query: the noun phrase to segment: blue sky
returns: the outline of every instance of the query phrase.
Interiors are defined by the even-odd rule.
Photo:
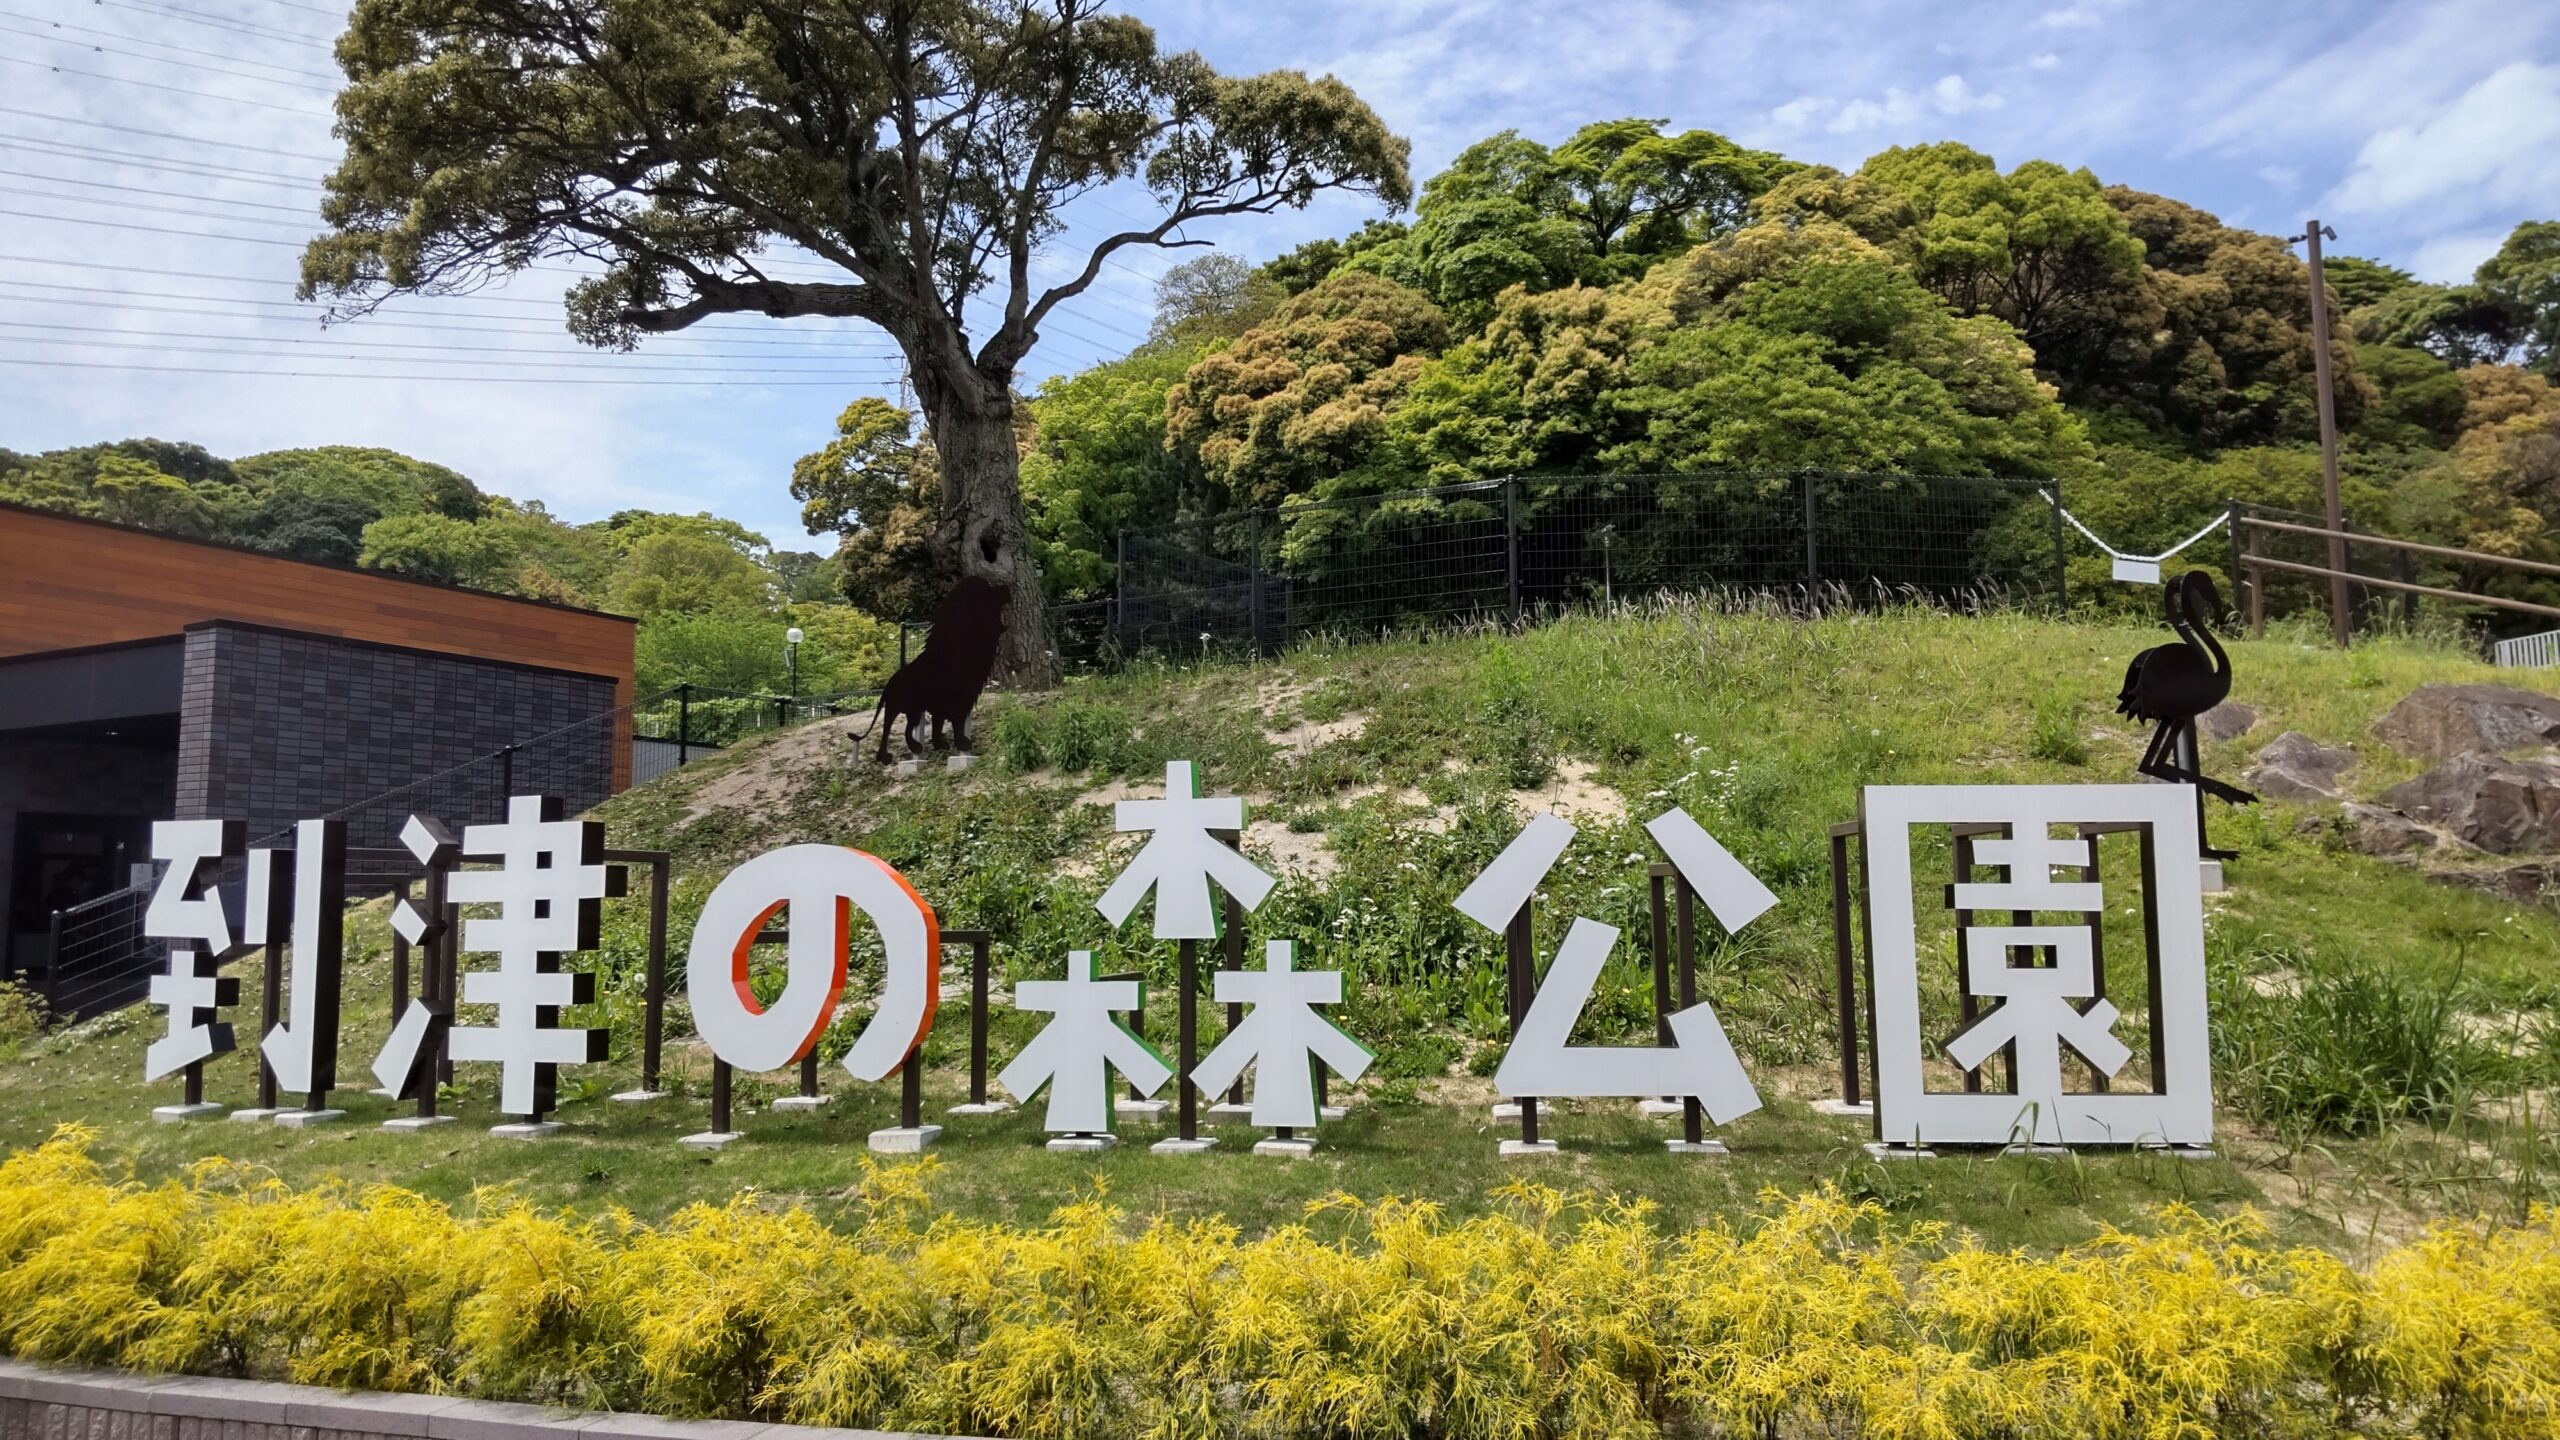
[[[0,417],[0,445],[29,450],[142,434],[199,441],[229,456],[301,444],[381,445],[450,464],[490,487],[586,520],[628,505],[723,512],[808,549],[786,489],[791,460],[825,441],[834,413],[855,393],[893,393],[890,349],[860,326],[741,321],[658,342],[626,362],[577,351],[556,328],[559,276],[530,276],[466,300],[410,301],[326,335],[289,298],[297,238],[332,152],[326,108],[335,7],[323,0],[0,0],[0,363]],[[1413,142],[1417,180],[1475,139],[1507,127],[1552,142],[1586,121],[1641,114],[1846,168],[1890,144],[1962,139],[2002,161],[2048,158],[2205,207],[2232,223],[2282,234],[2316,213],[2341,233],[2337,248],[2458,280],[2520,219],[2560,217],[2560,6],[2544,2],[1951,4],[1904,0],[1753,4],[1405,0],[1286,4],[1143,0],[1126,8],[1229,72],[1284,67],[1341,75]],[[1124,351],[1145,332],[1150,280],[1169,260],[1133,255],[1072,306],[1035,355],[1030,380]],[[1331,199],[1309,210],[1194,232],[1251,260],[1354,226],[1375,207]],[[1116,227],[1146,200],[1132,190],[1079,205],[1076,233]]]

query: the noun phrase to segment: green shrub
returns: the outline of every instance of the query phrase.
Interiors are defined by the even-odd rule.
[[[1138,753],[1134,727],[1126,712],[1111,704],[1061,699],[1044,705],[1008,707],[999,717],[995,731],[995,749],[1009,769],[1025,772],[1052,766],[1064,773],[1116,772],[1130,765]]]
[[[48,1010],[41,995],[16,982],[0,980],[0,1047],[11,1046],[34,1038],[42,1032],[48,1020]]]
[[[1014,705],[1001,710],[996,718],[994,730],[994,750],[1006,768],[1018,772],[1029,772],[1043,768],[1048,762],[1046,724],[1034,707]]]
[[[1052,718],[1050,748],[1052,757],[1060,770],[1077,773],[1114,772],[1126,766],[1134,750],[1133,727],[1125,711],[1107,704],[1071,701],[1049,707]]]
[[[2071,766],[2083,766],[2089,761],[2089,752],[2080,722],[2079,703],[2074,697],[2060,691],[2048,690],[2037,695],[2033,702],[2033,719],[2028,748],[2029,754],[2034,758]]]
[[[1485,758],[1492,762],[1512,789],[1529,789],[1545,784],[1553,770],[1553,755],[1527,666],[1509,643],[1497,642],[1488,648],[1478,670],[1482,734],[1487,747]]]
[[[2213,974],[2216,1089],[2227,1103],[2292,1134],[2372,1135],[2398,1120],[2450,1116],[2482,1088],[2506,1080],[2511,1061],[2464,1030],[2456,1000],[2459,980],[2433,986],[2386,964],[2318,959],[2288,952],[2252,958],[2265,979],[2255,982],[2239,966],[2217,963]]]
[[[2489,1440],[2549,1435],[2560,1414],[2560,1211],[2515,1226],[2445,1223],[2360,1270],[2315,1249],[2276,1249],[2254,1215],[2216,1222],[2172,1207],[2153,1237],[2113,1232],[2053,1255],[1992,1251],[1828,1187],[1693,1228],[1665,1228],[1643,1202],[1514,1182],[1490,1214],[1457,1220],[1435,1205],[1330,1196],[1299,1222],[1253,1237],[1221,1222],[1136,1217],[1093,1196],[1061,1206],[1044,1226],[965,1222],[937,1212],[926,1190],[936,1164],[863,1165],[835,1227],[759,1194],[688,1208],[658,1225],[545,1210],[486,1191],[466,1214],[389,1185],[293,1188],[217,1159],[157,1188],[111,1179],[78,1129],[0,1162],[0,1353],[38,1360],[287,1379],[308,1384],[544,1400],[680,1416],[1065,1440],[1430,1436],[1437,1440],[1632,1440],[1655,1436],[2203,1437],[2407,1433]],[[1919,1183],[1869,1166],[1879,1187]]]

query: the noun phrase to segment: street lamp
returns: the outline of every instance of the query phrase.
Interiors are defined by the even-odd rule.
[[[786,630],[787,697],[796,703],[796,652],[804,637],[804,630],[794,625]]]

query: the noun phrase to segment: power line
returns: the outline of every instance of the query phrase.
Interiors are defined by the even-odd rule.
[[[190,69],[268,84],[279,84],[333,95],[341,84],[315,85],[242,71],[155,56],[14,26],[0,26],[0,33],[11,33],[98,53],[116,55],[152,63],[182,65]],[[130,42],[156,46],[160,43],[115,34],[82,30],[81,33],[101,35]],[[295,71],[283,67],[263,66],[285,74],[315,79],[325,79],[315,72]],[[188,51],[187,47],[159,46],[164,48],[221,59],[230,57],[214,52]],[[55,29],[81,30],[82,28],[56,25]],[[0,10],[0,16],[12,16],[15,12]]]
[[[448,344],[444,343],[321,338],[186,331],[138,332],[111,327],[0,320],[0,328],[160,339],[227,341],[249,344],[323,344],[376,349],[416,350],[440,352],[517,354],[542,353],[569,355],[583,353],[575,349],[540,350],[527,346]],[[687,351],[673,352],[690,359],[784,359],[761,351]],[[874,360],[890,358],[881,351],[811,355],[810,360],[857,359]],[[796,347],[822,351],[824,347],[803,343]]]
[[[185,163],[170,157],[142,157],[129,152],[84,146],[75,143],[0,133],[0,140],[14,145],[35,147],[35,153],[115,165],[263,185],[271,188],[318,189],[323,183],[320,177],[291,177],[263,171]]]
[[[307,248],[309,241],[208,232],[90,217],[70,216],[0,208],[0,215],[155,234],[164,234],[229,243],[245,243],[297,249]],[[558,266],[528,265],[524,271],[573,276],[583,280],[600,278],[591,272]],[[297,228],[284,223],[243,216],[205,216],[230,223],[269,224],[285,228]],[[106,204],[110,202],[55,196],[46,198],[69,199],[75,203]],[[35,193],[0,187],[0,194]],[[507,300],[503,303],[552,303]],[[162,210],[168,207],[136,207]]]
[[[52,73],[151,89],[196,98],[317,118],[323,117],[326,113],[309,107],[246,99],[150,81],[77,69],[9,56],[0,56],[0,60],[47,70]]]
[[[103,5],[176,20],[183,23],[214,27],[322,51],[334,51],[333,43],[309,32],[285,30],[227,17],[208,15],[175,7],[150,3],[146,0],[92,0],[93,4]]]
[[[611,373],[622,370],[700,372],[705,370],[734,374],[782,374],[884,381],[894,377],[867,370],[816,369],[806,366],[772,365],[760,366],[700,365],[684,359],[671,363],[641,360],[579,359],[563,360],[537,359],[481,359],[455,363],[466,368],[507,368]],[[249,358],[294,360],[320,357],[307,352],[253,349],[251,345],[329,345],[329,341],[244,341],[235,346],[167,344],[150,337],[138,337],[131,343],[63,337],[0,337],[2,343],[84,350],[147,350],[153,353],[227,355]],[[444,363],[417,356],[370,357],[360,354],[343,354],[334,358],[363,363]]]
[[[8,357],[0,355],[0,364],[50,369],[80,369],[148,373],[204,374],[240,378],[298,378],[440,383],[497,383],[515,385],[623,385],[707,388],[787,388],[810,387],[843,388],[845,382],[830,380],[789,380],[749,381],[485,376],[458,374],[358,374],[330,371],[237,370],[232,368],[160,366]]]
[[[317,14],[343,21],[347,18],[347,11],[324,6],[301,3],[297,0],[260,0],[260,2]]]
[[[309,302],[138,290],[114,286],[88,286],[0,278],[0,287],[53,290],[116,297],[119,307],[181,313],[233,316],[236,312],[225,310],[179,311],[161,307],[127,305],[127,297],[197,301],[219,304],[289,310],[306,317],[314,315]],[[561,334],[561,327],[502,312],[453,311],[439,308],[430,314],[503,322],[500,326],[453,326],[376,313],[340,323],[422,328],[488,330],[526,323],[533,333]],[[708,331],[770,335],[768,325],[707,323],[690,326],[661,338],[672,339]],[[829,342],[813,332],[801,332],[809,338],[723,341],[734,344],[824,344]],[[99,302],[84,300],[52,300],[41,297],[11,296],[23,303],[48,304],[95,309]],[[492,300],[548,307],[558,302],[485,297]],[[874,337],[858,332],[835,332],[839,337],[871,343]],[[138,271],[134,273],[190,275],[195,272]],[[114,266],[94,265],[82,268],[114,270]],[[281,317],[243,316],[238,318],[272,319]]]
[[[69,124],[189,144],[331,164],[337,164],[339,157],[298,152],[136,127],[124,126],[0,105],[0,113],[52,122]]]
[[[296,249],[307,248],[308,241],[208,232],[106,219],[60,215],[0,208],[0,215],[146,233],[171,235],[228,243],[244,243]],[[1125,348],[1075,329],[1053,313],[1041,322],[1043,332],[1052,331],[1091,347],[1104,356],[1119,353]],[[96,205],[118,203],[73,196],[57,196],[0,186],[0,194],[27,194]],[[529,270],[575,275],[583,279],[596,278],[588,273],[559,267],[529,266]],[[233,223],[260,223],[284,226],[286,222],[271,222],[244,216],[207,216]],[[556,301],[518,300],[511,297],[480,297],[501,303],[550,305]],[[1116,330],[1091,315],[1079,317]],[[172,207],[137,206],[143,209],[168,210]],[[1121,330],[1133,343],[1140,338]],[[204,276],[199,278],[246,278]],[[152,273],[136,268],[134,273]],[[180,209],[174,213],[191,213]]]
[[[339,86],[345,83],[343,76],[324,72],[298,70],[230,52],[206,50],[174,44],[167,41],[74,25],[44,17],[0,8],[0,18],[12,19],[57,30],[208,59],[220,60],[306,79],[323,80]],[[24,33],[49,39],[42,32],[28,31]]]
[[[311,229],[319,224],[318,217],[299,207],[260,205],[256,202],[224,201],[217,197],[183,196],[205,203],[244,205],[294,214],[312,215],[311,221],[301,225],[288,221],[274,221],[252,216],[206,215],[203,211],[185,207],[21,188],[13,186],[0,186],[0,194],[52,199],[64,202],[116,207],[121,210],[146,211],[220,220],[233,223],[252,223]],[[73,180],[59,183],[86,184],[138,194],[164,193],[141,188]],[[20,172],[0,170],[0,175],[16,175]],[[31,178],[50,179],[55,177],[36,176]]]
[[[433,331],[486,335],[558,336],[566,332],[559,325],[515,324],[512,316],[498,324],[467,324],[386,317],[378,314],[340,324],[361,324],[366,330]],[[180,315],[240,321],[280,321],[293,317],[247,314],[235,310],[140,303],[126,296],[157,298],[164,292],[131,292],[104,290],[99,287],[68,287],[115,295],[114,311]],[[806,337],[724,338],[709,343],[804,349],[824,348],[829,342],[812,334]],[[93,314],[101,307],[97,301],[13,295],[2,296],[21,304],[55,306]],[[696,327],[651,338],[675,346],[701,337],[695,333],[703,329],[750,330],[758,327]],[[241,301],[231,303],[299,309],[309,319],[307,308],[285,302]],[[895,350],[869,351],[864,358],[897,359]],[[0,281],[0,286],[23,286],[31,282]]]
[[[306,217],[316,214],[311,207],[275,204],[204,195],[177,193],[151,188],[0,168],[0,176],[128,193],[184,199],[207,203],[266,210]],[[51,196],[60,199],[82,199],[82,203],[128,204],[133,202],[92,201],[70,196]]]
[[[0,208],[0,214],[13,217],[148,233],[182,236],[195,239],[232,243],[249,243],[297,249],[304,249],[308,242],[265,237],[250,237],[110,220],[57,215]],[[240,223],[257,223],[240,216]]]
[[[274,275],[252,276],[181,270],[27,255],[0,253],[0,262],[32,264],[169,278],[208,280],[267,286],[290,287],[294,282],[291,277]],[[558,299],[484,295],[466,297],[482,303],[498,303],[522,306],[557,307]],[[168,296],[163,298],[218,300],[233,298],[217,296]],[[35,284],[41,283],[0,279],[0,283]],[[49,288],[81,289],[94,287],[45,286]],[[105,293],[122,293],[108,289]]]

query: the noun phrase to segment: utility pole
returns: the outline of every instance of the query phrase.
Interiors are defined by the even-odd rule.
[[[2299,238],[2305,243],[2308,262],[2323,473],[2326,528],[2331,532],[2328,541],[2333,638],[2339,647],[2346,648],[2352,640],[2346,545],[2338,463],[2331,349],[2331,333],[2322,252],[2323,239],[2335,240],[2335,231],[2313,219]]]

